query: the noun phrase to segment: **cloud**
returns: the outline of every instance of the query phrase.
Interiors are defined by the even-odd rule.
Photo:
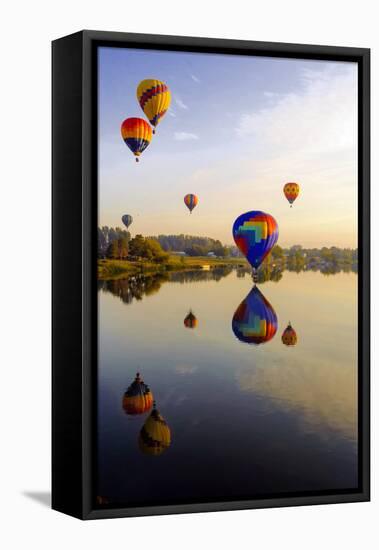
[[[199,78],[196,75],[192,74],[190,75],[192,80],[197,83],[200,83],[201,82]]]
[[[188,106],[177,96],[175,96],[175,102],[178,107],[184,110],[188,110]]]
[[[174,139],[178,141],[182,141],[197,140],[199,139],[199,136],[193,133],[185,132],[175,132],[174,135]]]
[[[322,357],[308,357],[306,366],[301,360],[293,358],[291,364],[286,364],[281,361],[272,362],[269,369],[259,368],[241,373],[238,381],[241,389],[264,398],[270,398],[283,409],[298,414],[301,422],[319,431],[326,427],[340,431],[350,438],[356,439],[357,433],[357,376],[355,367],[351,364],[340,365],[331,363]]]
[[[176,118],[176,116],[175,112],[171,109],[170,110],[169,108],[168,113],[171,117]]]
[[[307,150],[313,154],[330,153],[337,151],[357,150],[357,71],[354,65],[347,64],[341,71],[334,64],[323,70],[306,69],[302,73],[300,90],[282,95],[278,95],[275,104],[265,108],[242,115],[235,130],[239,137],[253,136],[278,155]],[[266,91],[264,95],[272,99],[276,96]]]

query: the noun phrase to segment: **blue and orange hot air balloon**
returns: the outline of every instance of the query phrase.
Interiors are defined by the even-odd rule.
[[[196,195],[192,194],[186,194],[184,198],[184,202],[187,207],[190,211],[191,214],[192,212],[192,211],[196,206],[198,203],[198,198]]]
[[[296,332],[292,327],[290,321],[288,324],[282,335],[282,343],[287,346],[295,346],[297,343],[297,336]]]
[[[255,282],[257,278],[256,271],[266,257],[277,242],[279,234],[278,226],[276,221],[272,216],[261,211],[249,211],[239,216],[234,222],[232,231],[234,240],[238,248],[245,256],[253,268],[253,278]]]
[[[144,113],[154,128],[156,127],[167,111],[171,102],[171,94],[167,85],[162,81],[155,79],[145,79],[140,82],[137,88],[137,99]],[[155,133],[155,128],[153,132]]]
[[[290,204],[291,209],[292,205],[298,196],[300,192],[300,187],[298,183],[293,182],[289,182],[285,184],[283,188],[283,192],[286,198]]]
[[[138,372],[135,379],[124,394],[122,403],[124,411],[129,415],[143,414],[151,408],[153,404],[153,395],[151,391],[141,378]]]
[[[149,124],[144,120],[140,118],[129,118],[124,120],[121,126],[121,134],[125,143],[136,157],[136,162],[139,162],[138,158],[147,147],[151,141],[152,137],[152,130]]]
[[[275,311],[271,305],[260,291],[255,285],[246,297],[241,303],[235,312],[232,321],[232,329],[236,337],[241,341],[245,343],[258,345],[270,341],[276,333],[278,323]]]

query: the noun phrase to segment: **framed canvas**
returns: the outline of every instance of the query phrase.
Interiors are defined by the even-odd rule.
[[[370,53],[367,49],[85,31],[53,41],[53,301],[52,508],[83,519],[365,501],[369,499],[369,297]]]

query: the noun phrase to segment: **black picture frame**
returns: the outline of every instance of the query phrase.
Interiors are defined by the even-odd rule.
[[[52,42],[52,157],[53,209],[52,321],[52,508],[81,519],[89,519],[228,510],[366,501],[370,499],[370,49],[277,43],[108,32],[85,30]],[[93,449],[96,425],[93,397],[96,384],[97,346],[96,251],[97,205],[97,123],[96,48],[101,45],[149,49],[343,61],[358,62],[358,107],[359,111],[358,142],[359,199],[358,204],[359,258],[358,282],[359,292],[359,344],[358,409],[360,486],[358,491],[258,499],[260,500],[214,502],[123,508],[96,509],[92,490],[96,461]]]

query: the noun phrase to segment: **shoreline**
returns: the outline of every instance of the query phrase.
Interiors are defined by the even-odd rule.
[[[245,259],[241,258],[230,258],[226,259],[218,258],[196,257],[184,257],[170,256],[169,261],[162,263],[143,261],[118,260],[108,259],[97,259],[97,274],[98,280],[114,279],[137,275],[150,275],[187,271],[205,271],[217,268],[238,267],[245,268],[249,265]]]

